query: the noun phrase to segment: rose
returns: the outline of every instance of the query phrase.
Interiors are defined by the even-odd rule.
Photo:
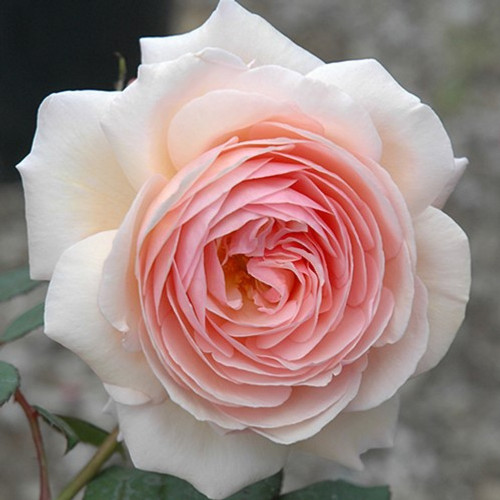
[[[462,173],[466,160],[454,160],[449,139],[433,111],[399,86],[376,60],[324,64],[230,0],[222,0],[213,16],[199,29],[182,36],[142,40],[143,62],[136,80],[122,92],[69,92],[50,96],[42,105],[32,152],[19,166],[25,187],[32,277],[51,280],[46,303],[46,334],[80,355],[95,371],[116,404],[120,428],[137,467],[179,475],[213,498],[220,498],[283,467],[290,449],[306,450],[354,467],[362,465],[358,455],[370,447],[390,445],[398,411],[396,391],[412,376],[433,367],[446,352],[462,320],[469,289],[468,241],[458,226],[439,209]]]

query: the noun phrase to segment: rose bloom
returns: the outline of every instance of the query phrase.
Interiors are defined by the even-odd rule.
[[[98,374],[116,407],[121,432],[136,467],[181,476],[212,498],[221,498],[282,468],[291,450],[310,452],[354,468],[362,466],[359,455],[369,448],[391,445],[398,412],[397,392],[409,378],[435,366],[448,349],[463,318],[470,282],[468,241],[461,229],[440,209],[466,166],[466,159],[454,159],[449,139],[435,112],[401,87],[375,59],[325,64],[231,0],[222,0],[211,18],[199,29],[185,35],[142,39],[142,60],[137,79],[121,92],[88,91],[64,92],[48,97],[41,107],[32,152],[19,166],[25,189],[32,278],[51,280],[46,302],[45,333],[79,355]]]

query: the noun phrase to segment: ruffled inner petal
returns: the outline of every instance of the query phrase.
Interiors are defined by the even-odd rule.
[[[202,167],[197,160],[183,168],[157,197],[142,225],[136,270],[146,322],[142,341],[158,377],[173,400],[201,419],[210,421],[225,429],[250,428],[279,443],[306,438],[323,427],[356,397],[371,349],[397,340],[397,328],[409,321],[412,295],[406,289],[413,284],[406,268],[413,266],[412,247],[404,244],[406,218],[396,213],[397,196],[388,194],[393,187],[372,161],[367,163],[312,132],[274,121],[245,129],[239,137],[217,147],[215,154],[205,154]],[[402,304],[407,309],[394,320],[395,304]]]

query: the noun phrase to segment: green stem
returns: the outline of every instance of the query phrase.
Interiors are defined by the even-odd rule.
[[[46,456],[43,445],[42,437],[38,420],[38,413],[28,402],[18,387],[15,393],[14,398],[17,403],[19,403],[25,414],[29,423],[36,450],[37,458],[39,466],[40,488],[39,500],[50,500],[51,496],[48,475],[48,469]]]
[[[117,441],[118,427],[116,427],[99,447],[94,455],[84,467],[66,487],[57,498],[57,500],[71,500],[100,470],[101,466],[107,461],[117,448],[119,444]]]

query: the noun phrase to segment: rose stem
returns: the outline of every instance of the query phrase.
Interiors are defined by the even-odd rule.
[[[71,500],[100,470],[101,466],[107,461],[114,452],[118,446],[117,438],[118,434],[118,427],[115,427],[103,442],[92,457],[83,468],[66,487],[57,498],[57,500]]]
[[[19,403],[25,414],[29,423],[36,450],[37,458],[39,466],[40,486],[40,500],[50,500],[50,487],[49,483],[47,461],[43,444],[42,437],[38,420],[38,413],[28,402],[18,387],[15,393],[14,398],[17,403]]]

